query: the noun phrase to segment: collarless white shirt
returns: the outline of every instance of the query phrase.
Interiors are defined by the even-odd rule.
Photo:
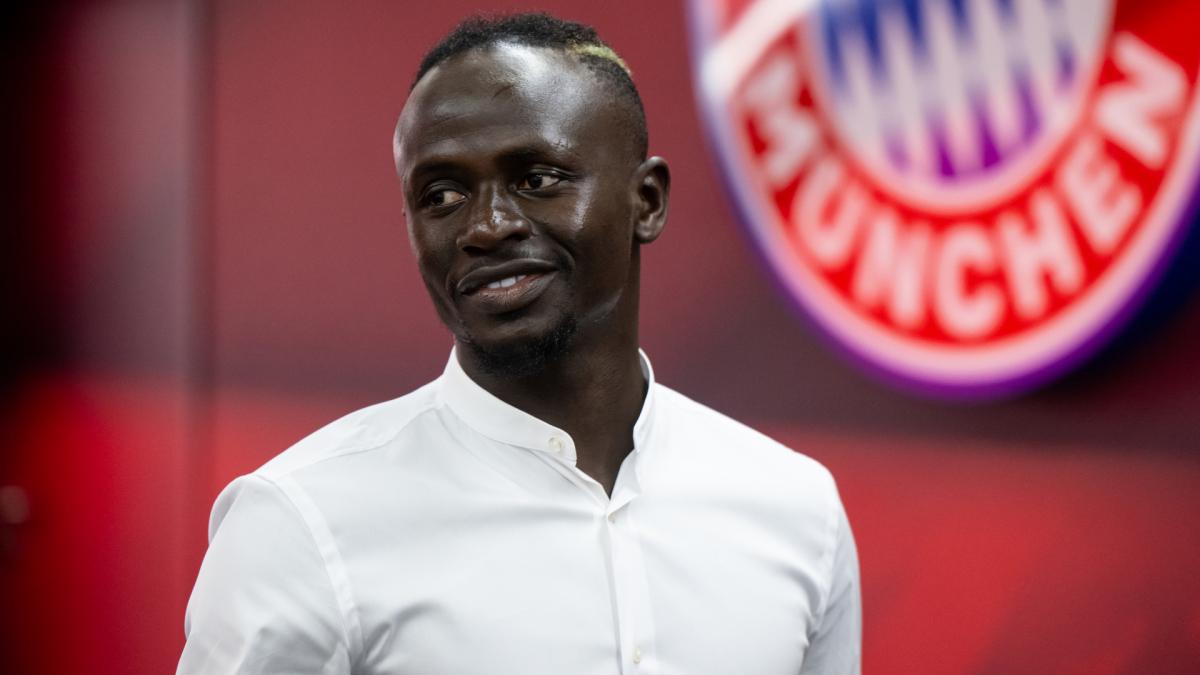
[[[856,549],[833,479],[820,464],[655,382],[649,361],[641,354],[648,392],[610,499],[597,482],[577,469],[574,443],[567,433],[499,400],[469,379],[453,353],[442,377],[408,395],[352,413],[312,434],[256,471],[233,481],[216,500],[209,528],[209,547],[188,605],[180,673],[323,673],[452,675],[511,673],[525,675],[852,675],[860,672],[861,614]]]

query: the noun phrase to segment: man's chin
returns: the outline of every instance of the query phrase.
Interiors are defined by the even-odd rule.
[[[459,341],[470,351],[476,362],[483,370],[493,375],[509,377],[519,377],[537,374],[559,359],[569,351],[577,330],[577,324],[573,317],[565,317],[550,330],[531,336],[521,336],[508,339],[487,342],[470,338]]]

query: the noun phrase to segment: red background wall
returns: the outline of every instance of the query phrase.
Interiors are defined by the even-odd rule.
[[[390,133],[421,53],[470,11],[529,8],[521,3],[444,1],[433,4],[382,2],[157,2],[69,5],[14,14],[5,21],[4,74],[21,96],[5,114],[13,133],[0,307],[6,317],[0,479],[0,506],[0,670],[16,673],[148,673],[170,671],[182,645],[182,610],[203,550],[207,508],[220,487],[341,413],[412,389],[440,373],[451,342],[427,302],[410,257],[390,152]],[[829,351],[775,290],[742,235],[722,192],[693,107],[683,8],[678,2],[563,2],[537,6],[593,24],[631,64],[648,109],[652,152],[669,158],[675,177],[669,230],[644,253],[643,342],[663,382],[762,429],[828,465],[839,479],[861,550],[865,612],[865,666],[869,673],[1200,673],[1200,300],[1191,292],[1200,260],[1184,260],[1169,311],[1155,312],[1083,370],[1032,395],[969,406],[916,398],[879,385]]]

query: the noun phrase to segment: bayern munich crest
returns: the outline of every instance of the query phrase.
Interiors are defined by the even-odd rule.
[[[800,307],[841,347],[889,378],[932,392],[985,395],[1027,390],[1085,359],[1116,331],[1153,289],[1192,222],[1200,156],[1200,118],[1196,86],[1200,41],[1194,34],[1193,0],[694,0],[690,3],[697,93],[730,191],[767,265]]]

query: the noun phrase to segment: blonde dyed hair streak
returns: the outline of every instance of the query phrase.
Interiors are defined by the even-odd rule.
[[[572,45],[568,49],[569,53],[581,56],[588,56],[600,58],[614,63],[620,67],[626,74],[632,77],[632,72],[623,59],[613,50],[609,47],[605,45],[594,43],[581,43]]]

